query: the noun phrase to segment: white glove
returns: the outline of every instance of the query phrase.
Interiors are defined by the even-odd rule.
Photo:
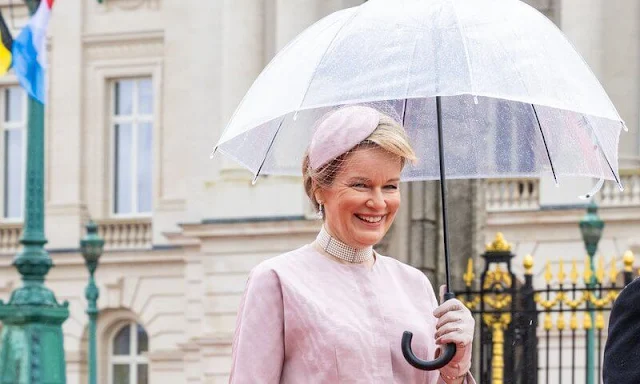
[[[456,343],[456,353],[450,362],[444,367],[440,369],[441,376],[448,381],[464,376],[470,369],[471,365],[472,349],[472,345],[474,334],[475,321],[470,311],[463,303],[456,299],[451,299],[443,303],[443,297],[447,287],[444,285],[440,287],[440,300],[442,304],[434,310],[434,315],[438,320],[436,326],[436,331],[435,336],[437,345],[443,346],[449,343]]]

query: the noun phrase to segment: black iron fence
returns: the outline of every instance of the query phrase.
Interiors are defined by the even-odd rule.
[[[545,283],[543,288],[534,288],[533,257],[527,256],[523,260],[524,273],[519,280],[512,270],[512,260],[514,256],[502,235],[498,234],[495,240],[482,256],[485,262],[480,277],[476,279],[471,259],[464,277],[466,289],[457,295],[473,313],[479,326],[479,382],[488,384],[601,383],[602,353],[606,338],[606,323],[611,306],[621,289],[633,279],[633,256],[629,251],[624,255],[622,272],[618,267],[614,258],[607,268],[601,258],[595,262],[588,258],[582,262],[573,261],[566,264],[561,261],[554,263],[554,269],[549,262],[544,269],[543,278]]]

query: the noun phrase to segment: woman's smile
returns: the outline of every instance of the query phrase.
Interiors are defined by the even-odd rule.
[[[372,216],[369,215],[355,214],[356,217],[361,220],[369,224],[377,224],[386,216],[382,215]]]

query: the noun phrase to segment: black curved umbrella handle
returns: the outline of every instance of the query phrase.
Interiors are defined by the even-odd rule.
[[[435,360],[429,361],[421,360],[420,358],[416,357],[411,348],[411,343],[413,335],[412,332],[404,331],[401,344],[403,354],[406,360],[414,367],[421,370],[432,371],[442,368],[450,362],[456,353],[456,345],[453,343],[448,343],[444,348],[441,354]],[[445,301],[450,299],[456,296],[451,292],[447,292],[444,296]]]

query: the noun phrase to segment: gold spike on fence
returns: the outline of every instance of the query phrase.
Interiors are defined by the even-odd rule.
[[[583,275],[585,284],[590,284],[592,281],[593,276],[593,272],[591,266],[590,258],[587,256],[585,259],[585,266],[584,273]]]
[[[578,329],[578,320],[577,316],[575,312],[572,312],[570,318],[570,324],[569,326],[572,331],[574,331]]]
[[[463,279],[465,282],[466,287],[470,288],[475,278],[475,275],[473,271],[473,259],[469,257],[467,265],[467,270],[463,276]]]
[[[557,317],[557,321],[556,325],[557,329],[561,331],[564,330],[565,326],[565,319],[563,314],[561,313],[559,313]]]
[[[553,276],[552,272],[551,271],[551,266],[549,261],[548,260],[545,266],[544,278],[547,284],[551,284],[551,283]]]
[[[587,330],[592,328],[592,321],[590,313],[585,313],[583,319],[583,327],[586,331]]]
[[[572,284],[576,285],[578,282],[579,274],[577,268],[577,263],[574,259],[572,262],[572,267],[570,273],[570,280]]]
[[[596,330],[600,330],[604,329],[605,325],[605,322],[604,317],[602,311],[598,311],[596,315],[595,326]]]
[[[564,264],[563,260],[560,260],[558,273],[557,276],[558,282],[562,284],[564,281],[566,277],[566,275],[564,271]]]
[[[616,262],[615,257],[612,257],[611,260],[609,275],[609,278],[611,283],[615,283],[617,280],[618,273],[619,273],[616,266]]]
[[[602,284],[604,282],[605,270],[604,259],[601,255],[598,259],[598,264],[595,272],[596,280],[598,284]]]
[[[552,329],[552,321],[551,314],[549,313],[545,313],[543,324],[543,326],[544,330],[548,331]]]

